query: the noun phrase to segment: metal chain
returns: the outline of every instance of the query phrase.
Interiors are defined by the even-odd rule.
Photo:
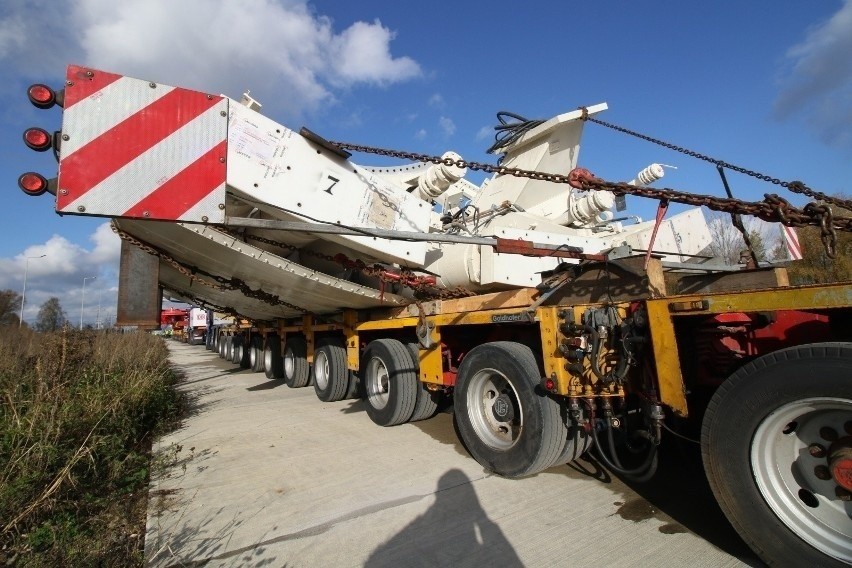
[[[305,314],[312,312],[282,299],[278,296],[259,289],[255,290],[249,287],[245,282],[238,278],[227,279],[207,272],[196,267],[188,267],[182,264],[166,253],[136,238],[120,229],[112,221],[111,226],[113,231],[122,239],[136,246],[145,252],[153,255],[165,261],[192,281],[216,290],[239,291],[246,296],[274,306],[280,305]],[[200,273],[219,283],[217,284],[196,276],[196,273]]]
[[[111,229],[122,239],[137,247],[147,253],[157,257],[169,264],[192,281],[217,290],[225,289],[225,287],[213,283],[199,277],[195,273],[199,271],[193,267],[187,267],[182,264],[166,253],[134,237],[117,227],[114,221],[111,221]]]
[[[352,259],[341,253],[332,255],[304,249],[299,249],[292,245],[261,236],[249,234],[243,234],[245,239],[280,247],[286,250],[293,251],[299,250],[300,254],[308,254],[320,259],[337,264],[346,269],[353,270],[379,279],[383,284],[399,284],[414,291],[417,298],[426,299],[447,299],[473,296],[475,293],[460,286],[452,289],[438,288],[430,278],[417,275],[408,268],[401,268],[398,274],[391,274],[387,267],[377,264],[370,265],[359,259]]]
[[[852,232],[852,217],[834,217],[828,206],[810,203],[803,209],[796,208],[784,199],[774,194],[765,194],[762,202],[751,202],[738,199],[688,193],[670,188],[659,189],[605,181],[596,178],[548,173],[467,161],[463,159],[442,158],[432,155],[338,142],[331,142],[340,148],[390,157],[453,166],[497,174],[579,186],[583,190],[608,190],[620,195],[630,194],[659,200],[666,199],[672,202],[695,206],[703,206],[716,211],[752,215],[768,222],[779,222],[790,227],[820,226],[828,257],[834,258],[836,246],[836,231]],[[800,182],[781,182],[786,187]],[[839,200],[829,198],[834,202]]]
[[[787,182],[758,172],[734,165],[676,145],[590,116],[586,107],[578,107],[582,113],[581,120],[591,122],[663,147],[686,155],[742,174],[786,188],[795,193],[802,194],[817,200],[833,204],[852,211],[852,201],[830,196],[810,188],[800,181],[793,181]]]

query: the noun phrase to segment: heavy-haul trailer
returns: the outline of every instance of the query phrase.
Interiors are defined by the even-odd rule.
[[[654,474],[663,427],[700,435],[707,476],[722,509],[745,540],[770,564],[811,557],[824,566],[827,553],[846,563],[850,544],[850,480],[852,421],[852,284],[789,287],[784,270],[776,268],[723,274],[663,273],[659,260],[642,269],[642,258],[629,257],[580,265],[556,291],[529,289],[433,302],[380,312],[343,311],[338,321],[318,323],[307,317],[270,326],[227,330],[220,355],[295,387],[313,386],[320,401],[334,401],[361,395],[370,418],[382,427],[431,418],[441,400],[452,394],[457,429],[471,455],[489,470],[507,477],[525,476],[575,459],[596,445],[608,468],[630,479],[647,480]],[[632,436],[646,445],[630,465],[610,443]]]
[[[60,163],[58,180],[25,173],[18,182],[28,194],[55,193],[58,213],[114,216],[129,264],[148,266],[137,273],[142,293],[158,284],[205,307],[232,312],[233,324],[212,327],[207,346],[226,358],[296,388],[311,385],[324,402],[361,396],[371,420],[386,427],[428,418],[451,399],[459,434],[470,454],[486,468],[505,477],[525,477],[593,451],[609,470],[638,483],[657,472],[660,441],[667,432],[700,439],[705,471],[720,506],[745,541],[770,565],[843,565],[852,561],[852,283],[790,287],[784,267],[743,269],[685,262],[706,244],[706,225],[695,211],[665,226],[663,202],[656,222],[623,226],[608,213],[615,194],[632,193],[776,219],[789,225],[819,225],[829,246],[834,232],[852,230],[852,222],[818,203],[800,210],[777,198],[753,204],[649,189],[651,167],[630,184],[607,184],[576,167],[581,125],[605,104],[522,127],[508,144],[490,182],[476,189],[462,180],[465,162],[453,154],[431,159],[434,168],[365,169],[350,162],[344,148],[307,131],[297,134],[254,112],[257,105],[73,66],[59,95],[42,84],[30,88],[30,100],[43,108],[59,97],[64,105],[63,129],[51,136],[41,129],[29,129],[24,138],[33,149],[54,148]],[[333,198],[352,201],[352,211],[329,211],[337,220],[311,218]],[[473,216],[446,194],[471,197]],[[808,190],[808,194],[848,208],[849,204]],[[440,220],[429,211],[434,202],[445,208]],[[393,157],[420,157],[411,153],[383,151]],[[554,159],[568,160],[560,171]]]

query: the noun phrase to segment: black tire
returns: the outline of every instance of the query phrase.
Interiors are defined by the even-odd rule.
[[[229,335],[224,338],[224,359],[227,361],[232,362],[233,357],[234,345],[234,335]]]
[[[300,337],[293,337],[286,340],[283,358],[283,373],[285,381],[288,387],[295,388],[299,388],[307,386],[310,380],[310,368],[306,357],[307,349],[306,341]]]
[[[408,343],[406,346],[411,354],[414,365],[415,372],[418,376],[418,384],[417,395],[414,409],[408,422],[415,422],[433,417],[437,411],[439,401],[441,396],[440,392],[429,391],[426,387],[425,383],[420,382],[419,377],[419,343]]]
[[[263,336],[255,335],[251,337],[249,357],[249,365],[253,373],[254,372],[259,372],[263,371]]]
[[[250,358],[251,346],[249,342],[249,337],[246,335],[240,335],[239,348],[238,353],[235,353],[235,363],[239,365],[243,369],[248,369],[250,366]]]
[[[397,340],[389,339],[379,339],[369,343],[363,354],[360,367],[360,373],[367,413],[373,422],[382,426],[394,426],[408,421],[412,414],[416,401],[419,382],[417,378],[416,367],[406,346]]]
[[[235,364],[238,364],[242,360],[243,352],[243,335],[234,335],[231,339],[231,356],[230,361]]]
[[[347,366],[346,349],[342,340],[334,339],[329,339],[320,344],[314,355],[313,370],[314,389],[318,398],[326,402],[333,402],[341,400],[345,397],[349,384],[349,372]]]
[[[355,371],[349,371],[348,376],[348,383],[347,390],[344,396],[345,400],[362,398],[360,377]]]
[[[765,355],[743,366],[719,387],[707,407],[702,426],[702,456],[708,480],[721,508],[744,541],[769,565],[802,566],[841,566],[852,562],[852,532],[847,503],[838,498],[835,479],[821,479],[816,472],[828,470],[832,438],[849,438],[852,419],[852,343],[825,343],[792,347]],[[810,450],[817,444],[826,450],[815,455]]]
[[[467,449],[477,461],[487,469],[502,476],[513,478],[537,473],[553,465],[564,449],[567,429],[561,415],[559,403],[546,394],[540,386],[541,373],[530,347],[514,342],[493,342],[477,346],[466,355],[460,365],[454,395],[454,409],[458,430]]]
[[[281,344],[278,335],[268,335],[265,342],[263,353],[263,368],[266,378],[273,380],[280,380],[283,376],[283,362],[281,356]]]

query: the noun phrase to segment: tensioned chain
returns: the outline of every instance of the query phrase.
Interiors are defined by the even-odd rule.
[[[262,301],[271,305],[280,305],[305,314],[312,312],[282,299],[278,296],[261,290],[251,289],[243,280],[236,278],[227,279],[207,272],[195,267],[187,267],[166,253],[136,238],[117,227],[113,221],[111,228],[120,238],[136,246],[145,252],[155,256],[165,261],[192,281],[217,290],[238,290],[245,296]],[[200,273],[218,282],[217,284],[196,275]]]
[[[821,226],[825,224],[821,218],[822,209],[818,206],[807,212],[808,208],[798,209],[777,195],[766,194],[763,202],[750,202],[734,198],[727,198],[689,193],[668,188],[656,189],[600,180],[597,184],[604,189],[617,188],[612,190],[622,194],[629,194],[658,199],[666,198],[674,202],[690,205],[703,205],[713,210],[724,212],[752,215],[752,211],[761,210],[775,211],[777,202],[784,204],[782,208],[786,215],[779,214],[775,216],[761,217],[765,220],[792,226]],[[554,174],[482,163],[461,159],[443,158],[432,155],[338,142],[331,142],[343,149],[391,157],[454,166],[491,173],[558,183],[571,184],[573,180],[566,174]],[[836,230],[852,231],[852,218],[842,217],[834,217],[830,223]],[[596,186],[587,189],[598,189]]]
[[[787,182],[761,173],[728,163],[688,149],[637,132],[590,116],[586,107],[579,107],[582,113],[582,120],[594,123],[686,155],[754,178],[787,188],[792,192],[805,195],[817,200],[833,204],[852,211],[852,201],[830,196],[810,188],[800,181]]]
[[[286,250],[308,254],[326,261],[335,263],[346,269],[354,270],[377,278],[384,284],[399,284],[414,291],[416,296],[426,299],[446,299],[466,297],[476,294],[460,286],[452,289],[437,288],[428,278],[416,275],[412,270],[402,267],[398,275],[391,275],[386,268],[380,265],[370,265],[359,259],[354,260],[341,253],[334,255],[326,254],[299,248],[289,244],[258,235],[244,234],[243,238],[282,248]],[[233,236],[237,236],[232,232],[228,232]]]
[[[182,264],[166,253],[134,237],[117,227],[113,220],[111,223],[111,230],[122,239],[139,248],[145,252],[163,260],[169,264],[192,281],[214,289],[225,289],[225,287],[215,284],[197,276],[194,272],[198,271],[186,267]]]
[[[457,167],[497,174],[574,185],[580,182],[583,190],[609,190],[620,195],[627,194],[696,206],[704,206],[715,211],[752,215],[769,222],[778,222],[791,227],[815,226],[820,228],[827,255],[834,259],[836,244],[836,230],[852,232],[852,217],[835,217],[828,206],[811,202],[802,209],[796,208],[780,196],[766,193],[762,202],[750,202],[734,198],[728,198],[690,193],[669,188],[651,188],[611,182],[587,177],[580,180],[569,174],[555,174],[449,158],[419,153],[387,149],[341,142],[331,142],[341,148],[359,152]],[[801,182],[779,182],[789,189],[791,185],[805,187]],[[815,196],[823,196],[818,192],[809,191]],[[830,198],[833,203],[839,200]]]

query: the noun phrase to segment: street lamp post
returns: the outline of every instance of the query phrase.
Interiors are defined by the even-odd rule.
[[[44,253],[43,255],[37,256],[26,257],[25,268],[25,274],[23,284],[21,304],[19,320],[19,328],[22,327],[23,317],[24,304],[25,300],[26,288],[28,273],[28,263],[30,259],[38,258],[42,258],[48,255],[45,254]]]
[[[85,290],[85,285],[87,280],[93,280],[97,278],[95,275],[91,277],[84,277],[81,292],[81,303],[80,326],[80,330],[84,329],[83,328],[83,312],[84,308]]]

